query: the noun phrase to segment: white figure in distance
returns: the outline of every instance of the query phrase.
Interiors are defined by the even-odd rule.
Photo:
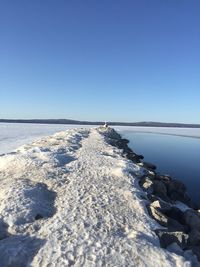
[[[108,126],[107,122],[105,120],[105,124],[102,126],[105,128],[109,127]]]

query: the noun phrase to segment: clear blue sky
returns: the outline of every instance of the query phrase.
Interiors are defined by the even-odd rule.
[[[200,123],[200,0],[78,0],[2,0],[0,4],[0,118],[67,118],[85,120],[142,121],[154,121]]]

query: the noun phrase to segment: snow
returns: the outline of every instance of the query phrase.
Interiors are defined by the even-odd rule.
[[[0,155],[2,154],[11,152],[18,148],[21,145],[33,142],[37,139],[47,136],[51,135],[57,132],[73,128],[89,128],[92,126],[73,125],[45,124],[9,123],[0,123]],[[200,128],[170,128],[158,127],[160,128],[154,127],[138,127],[132,126],[134,127],[122,126],[114,126],[113,128],[120,132],[126,131],[141,132],[152,133],[156,133],[185,136],[200,138]]]
[[[143,133],[147,133],[162,134],[171,135],[182,136],[187,137],[200,138],[200,128],[186,128],[168,127],[144,127],[126,126],[114,126],[115,129],[120,132],[127,131]]]
[[[98,129],[70,129],[36,141],[34,143],[22,146],[13,153],[0,156],[0,179],[1,183],[0,198],[0,231],[1,235],[0,246],[0,255],[1,267],[13,266],[17,267],[30,266],[46,266],[50,267],[57,266],[126,266],[153,267],[158,266],[192,266],[182,257],[159,247],[159,241],[153,230],[159,225],[149,216],[145,207],[145,193],[138,187],[138,179],[144,172],[143,168],[122,157],[121,150],[107,144],[105,136],[100,134]]]
[[[73,128],[77,127],[75,128],[84,127],[80,125],[78,125],[46,124],[42,124],[22,123],[0,123],[0,155],[6,153],[14,151],[17,148],[21,145],[33,142],[35,140],[41,138],[45,136],[51,135],[57,132]],[[86,128],[92,126],[84,126]]]

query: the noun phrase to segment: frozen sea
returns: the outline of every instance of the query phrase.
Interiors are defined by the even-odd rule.
[[[173,128],[141,127],[137,127],[115,126],[114,128],[124,137],[130,140],[129,146],[136,152],[144,155],[146,161],[156,164],[159,172],[169,174],[175,178],[183,181],[186,185],[190,194],[196,202],[200,202],[199,192],[200,188],[200,128]],[[19,146],[30,143],[45,136],[51,135],[57,132],[66,130],[72,128],[90,128],[96,126],[86,125],[80,125],[36,124],[0,123],[0,155],[11,152],[18,148]]]
[[[94,127],[96,126],[84,125],[70,125],[48,124],[38,124],[16,123],[0,123],[0,155],[6,153],[12,152],[20,146],[25,144],[30,143],[37,139],[39,139],[45,136],[51,135],[57,132],[69,129],[70,128],[79,128]],[[136,127],[116,126],[115,129],[121,133],[153,133],[169,135],[187,136],[190,137],[200,138],[200,128],[173,128],[141,127]]]
[[[72,125],[46,124],[39,124],[19,123],[0,123],[0,155],[3,154],[11,152],[18,148],[20,146],[29,143],[33,142],[34,140],[42,138],[42,137],[51,135],[57,132],[58,132],[72,128],[93,127],[91,126]]]

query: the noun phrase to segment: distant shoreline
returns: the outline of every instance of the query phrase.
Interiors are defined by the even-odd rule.
[[[95,122],[87,121],[82,121],[66,119],[24,119],[26,120],[20,119],[0,119],[0,123],[26,123],[45,124],[63,124],[82,125],[101,125],[105,123],[100,121]],[[186,128],[200,128],[200,124],[191,124],[177,123],[173,123],[153,122],[107,122],[109,126],[129,126],[148,127],[167,127]]]

